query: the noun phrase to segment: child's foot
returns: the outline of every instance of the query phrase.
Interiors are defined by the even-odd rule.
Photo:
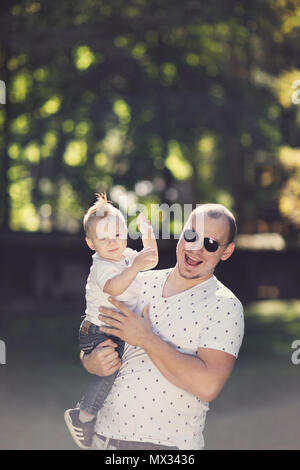
[[[81,449],[86,450],[91,449],[92,441],[94,433],[95,418],[87,422],[81,422],[79,418],[80,408],[70,409],[65,411],[64,416],[65,421],[68,428],[74,441]]]

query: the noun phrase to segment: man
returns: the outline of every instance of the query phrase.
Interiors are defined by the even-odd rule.
[[[236,227],[233,215],[222,205],[208,204],[198,207],[189,217],[177,245],[177,263],[173,269],[143,273],[140,279],[143,287],[138,308],[139,316],[112,298],[112,309],[100,308],[100,319],[108,326],[101,329],[108,334],[114,327],[113,334],[127,342],[121,365],[115,350],[116,345],[108,339],[105,346],[82,358],[83,365],[89,372],[99,375],[109,375],[120,368],[116,381],[99,414],[95,430],[94,449],[203,449],[203,431],[209,402],[219,394],[233,369],[243,337],[244,323],[242,305],[232,292],[217,280],[213,273],[217,264],[228,259],[234,251],[234,238]]]

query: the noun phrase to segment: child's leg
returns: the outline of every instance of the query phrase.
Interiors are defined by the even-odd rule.
[[[66,410],[64,414],[64,418],[67,426],[74,441],[81,449],[90,449],[94,432],[95,419],[98,411],[101,407],[109,392],[112,386],[117,372],[110,376],[104,377],[93,376],[91,383],[85,395],[81,401],[79,409],[78,408]],[[85,320],[81,324],[79,336],[80,347],[86,354],[90,354],[96,346],[109,337],[100,332],[99,327]],[[123,353],[124,343],[119,338],[113,337],[111,338],[118,344],[117,351],[121,357]]]
[[[79,419],[83,422],[85,422],[93,420],[99,410],[102,406],[111,389],[118,372],[117,370],[113,375],[100,377],[95,375],[92,379],[85,394],[80,403],[80,410]],[[101,332],[100,332],[99,327],[88,322],[84,321],[81,327],[79,336],[81,349],[88,354],[99,344],[104,341],[109,337]],[[124,342],[114,336],[112,340],[118,344],[117,350],[120,356],[122,356],[124,347]]]
[[[113,385],[115,379],[117,375],[118,371],[113,374],[109,376],[97,377],[99,376],[94,376],[91,381],[80,403],[80,412],[79,419],[85,422],[93,419],[97,414],[99,410],[102,406]]]

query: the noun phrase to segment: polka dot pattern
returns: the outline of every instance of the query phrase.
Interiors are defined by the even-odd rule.
[[[196,397],[172,384],[162,375],[143,350],[126,344],[121,368],[112,389],[99,414],[96,429],[97,433],[118,439],[135,440],[175,446],[181,449],[203,449],[203,432],[208,405]],[[150,317],[153,330],[163,339],[172,344],[179,352],[196,356],[199,347],[215,348],[237,356],[243,335],[243,312],[241,304],[235,296],[214,277],[182,293],[166,298],[162,297],[163,287],[170,270],[142,272],[139,277],[143,293],[139,300],[137,310],[140,313],[145,305],[150,305]]]

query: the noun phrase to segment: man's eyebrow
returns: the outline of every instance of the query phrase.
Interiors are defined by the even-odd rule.
[[[204,234],[204,230],[203,233],[203,238],[208,238],[212,239],[220,244],[221,243],[219,239],[213,236],[207,235]],[[196,229],[195,230],[193,223],[192,226],[192,230],[197,233],[198,233]]]

